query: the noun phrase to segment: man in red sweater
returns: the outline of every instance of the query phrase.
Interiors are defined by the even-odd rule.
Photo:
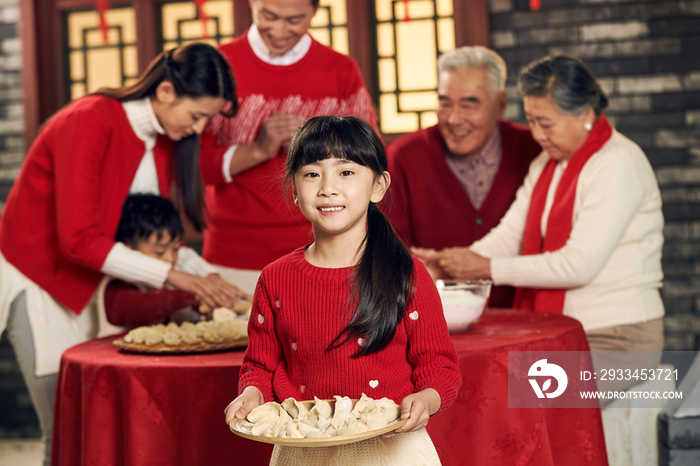
[[[315,41],[307,32],[320,0],[250,0],[254,26],[232,42],[221,46],[220,50],[232,66],[237,82],[240,107],[237,117],[228,121],[216,117],[202,136],[201,170],[207,186],[206,199],[209,216],[207,229],[204,234],[203,254],[206,261],[221,266],[221,276],[236,283],[244,292],[252,293],[260,271],[267,264],[311,241],[310,224],[291,203],[291,196],[285,199],[282,184],[287,147],[296,129],[308,118],[319,115],[356,116],[376,126],[377,118],[357,65],[353,60]]]
[[[522,183],[532,160],[542,151],[526,127],[502,120],[508,102],[505,90],[506,64],[500,56],[487,48],[476,46],[460,48],[442,55],[438,61],[438,125],[400,137],[388,149],[389,170],[392,178],[390,197],[382,206],[399,234],[409,246],[439,250],[447,247],[467,246],[482,237],[499,222],[515,198],[516,190]],[[511,307],[514,290],[509,287],[497,287],[492,290],[490,306]],[[428,268],[435,279],[446,277],[442,270]]]

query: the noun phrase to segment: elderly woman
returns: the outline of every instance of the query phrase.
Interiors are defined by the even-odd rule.
[[[575,318],[583,324],[592,351],[632,351],[636,353],[604,353],[593,356],[595,369],[656,368],[663,345],[663,304],[659,294],[662,278],[661,261],[663,219],[660,194],[653,171],[645,155],[637,145],[616,131],[602,113],[609,102],[588,67],[578,59],[565,56],[551,56],[532,63],[520,72],[518,87],[533,136],[544,150],[533,162],[514,202],[498,226],[468,248],[453,248],[440,251],[413,250],[435,273],[461,279],[489,278],[499,285],[503,284],[517,286],[514,308],[562,314]],[[599,385],[601,389],[622,389],[634,383],[634,379]]]

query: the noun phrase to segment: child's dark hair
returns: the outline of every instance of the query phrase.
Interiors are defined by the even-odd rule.
[[[171,239],[181,238],[184,232],[179,213],[171,201],[155,194],[133,194],[128,196],[123,205],[121,218],[117,230],[115,241],[123,243],[132,247],[136,247],[138,242],[146,239],[156,232],[159,241],[166,230],[170,235]]]
[[[374,203],[370,202],[368,210],[366,235],[364,239],[364,249],[359,263],[352,277],[351,303],[358,306],[348,325],[328,346],[327,351],[332,350],[357,337],[365,338],[367,343],[352,356],[357,357],[378,352],[388,345],[394,336],[397,325],[403,319],[406,307],[412,292],[413,261],[407,248],[396,234],[387,218]],[[301,126],[294,136],[287,156],[287,174],[285,180],[286,185],[293,181],[294,174],[303,166],[322,160],[333,158],[348,160],[371,169],[377,177],[383,176],[387,168],[387,159],[383,143],[369,124],[355,117],[318,116],[310,119]]]

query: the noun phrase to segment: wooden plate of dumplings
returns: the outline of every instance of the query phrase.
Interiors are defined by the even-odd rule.
[[[241,437],[259,442],[300,447],[325,447],[353,443],[372,438],[395,430],[403,426],[407,420],[400,420],[399,405],[386,398],[375,400],[363,394],[361,399],[336,396],[334,400],[319,400],[297,401],[291,398],[282,403],[268,402],[251,411],[246,419],[235,419],[231,421],[230,428],[233,433]]]
[[[228,350],[247,346],[248,342],[247,333],[247,320],[241,320],[233,311],[220,308],[213,311],[213,320],[195,323],[185,322],[179,325],[174,323],[138,327],[130,331],[122,338],[113,341],[113,345],[122,350],[128,352],[148,354],[172,354],[203,353]]]

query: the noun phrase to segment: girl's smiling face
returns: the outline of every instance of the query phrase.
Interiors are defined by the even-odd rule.
[[[366,233],[366,220],[368,207],[370,202],[378,203],[383,197],[390,183],[388,171],[377,177],[370,168],[346,159],[328,158],[301,167],[294,175],[294,203],[298,206],[305,217],[312,223],[316,239],[323,235],[333,236],[346,235],[363,239]]]

